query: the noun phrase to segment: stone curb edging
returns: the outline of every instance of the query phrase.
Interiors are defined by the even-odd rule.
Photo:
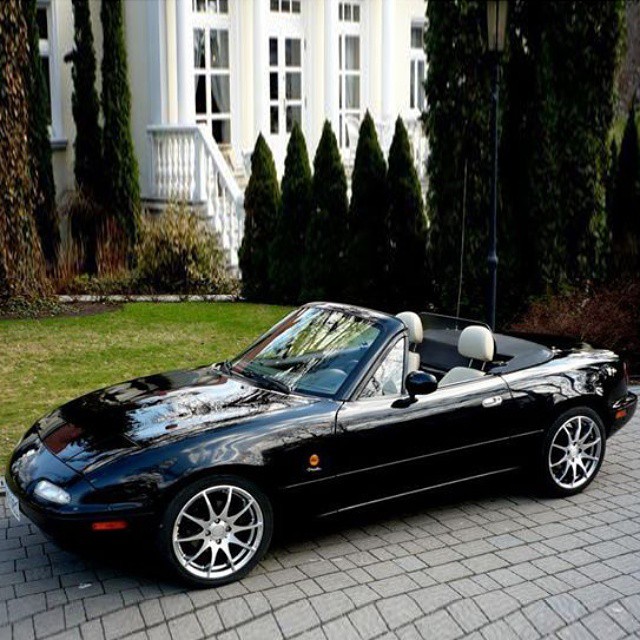
[[[57,295],[59,303],[88,303],[133,302],[165,302],[169,303],[188,302],[233,302],[244,301],[241,297],[236,295],[226,294],[196,295],[172,295],[168,294],[148,295],[91,295],[80,294],[76,295]]]

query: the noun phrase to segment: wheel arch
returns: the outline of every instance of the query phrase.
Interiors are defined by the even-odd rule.
[[[585,395],[583,396],[576,396],[561,401],[555,404],[550,414],[547,429],[550,428],[558,417],[567,411],[579,407],[586,407],[596,412],[603,424],[607,435],[609,434],[610,424],[609,424],[607,407],[604,399],[598,396],[592,395]]]
[[[269,478],[267,471],[264,467],[256,465],[236,463],[237,464],[222,464],[218,466],[210,467],[196,470],[184,476],[171,484],[163,494],[158,506],[162,509],[183,489],[193,483],[207,477],[220,476],[237,476],[253,482],[273,501],[275,492],[275,488]]]

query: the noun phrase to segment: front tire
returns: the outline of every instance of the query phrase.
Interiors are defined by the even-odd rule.
[[[576,407],[561,414],[554,422],[544,437],[543,446],[537,464],[537,475],[539,487],[544,494],[555,497],[566,497],[582,492],[595,478],[603,462],[606,446],[606,433],[601,419],[597,413],[588,407]]]
[[[249,573],[267,552],[273,533],[273,510],[269,499],[255,483],[240,476],[212,476],[196,481],[180,491],[169,503],[161,523],[158,540],[160,551],[173,573],[184,581],[196,586],[216,587],[240,579]]]

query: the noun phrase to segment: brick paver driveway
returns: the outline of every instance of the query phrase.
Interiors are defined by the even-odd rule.
[[[515,482],[464,490],[400,507],[391,512],[361,514],[357,519],[337,521],[278,542],[261,566],[242,582],[213,590],[188,590],[167,580],[155,567],[154,559],[141,549],[96,551],[81,557],[61,550],[45,539],[32,524],[19,526],[0,509],[0,639],[41,637],[92,638],[136,637],[189,639],[202,637],[270,639],[284,637],[329,638],[389,638],[522,637],[603,638],[640,637],[640,419],[636,419],[610,442],[603,471],[586,493],[567,500],[537,500]]]

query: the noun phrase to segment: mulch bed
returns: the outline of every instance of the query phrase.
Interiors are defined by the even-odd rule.
[[[38,319],[54,317],[75,317],[90,316],[118,310],[123,306],[121,303],[105,302],[78,302],[74,303],[67,303],[36,310],[25,314],[24,310],[8,310],[0,308],[0,319],[23,319],[27,318]]]

